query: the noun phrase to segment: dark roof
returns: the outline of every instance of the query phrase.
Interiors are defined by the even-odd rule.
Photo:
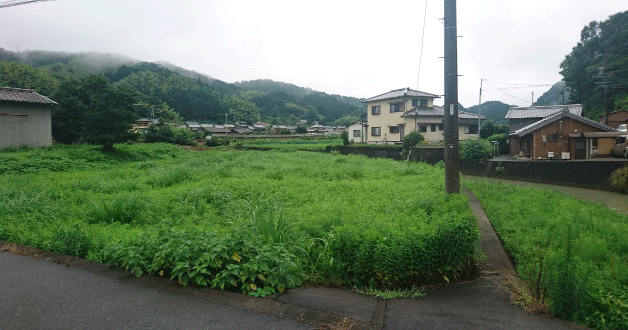
[[[555,121],[563,118],[568,117],[597,128],[603,131],[610,132],[616,132],[617,130],[611,127],[602,124],[582,116],[573,114],[570,110],[566,108],[561,111],[553,115],[544,118],[538,121],[527,126],[521,128],[509,134],[512,135],[517,135],[521,137],[530,133]]]
[[[431,108],[427,107],[415,107],[405,112],[401,117],[410,117],[431,116],[435,116],[444,117],[444,108],[439,106],[435,106]],[[479,115],[462,111],[458,111],[458,118],[463,119],[486,119],[486,117]]]
[[[438,98],[440,98],[440,96],[415,90],[408,88],[402,88],[404,89],[393,90],[389,92],[376,96],[366,99],[362,101],[363,103],[381,100],[398,98],[407,96],[414,97]]]
[[[57,104],[56,102],[35,92],[34,90],[26,89],[22,89],[6,87],[0,87],[0,101],[7,101],[29,103],[33,103],[54,105]]]
[[[569,105],[561,105],[543,106],[521,107],[511,107],[507,113],[505,117],[506,119],[525,118],[544,118],[555,114],[567,108],[573,115],[581,116],[583,108],[581,104],[571,104]]]

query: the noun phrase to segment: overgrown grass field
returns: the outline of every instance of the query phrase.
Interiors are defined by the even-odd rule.
[[[603,206],[581,201],[552,191],[500,184],[493,184],[482,181],[469,181],[464,182],[477,196],[503,242],[506,249],[515,261],[518,273],[529,289],[532,303],[546,304],[552,314],[575,321],[595,329],[628,329],[628,217]]]
[[[190,283],[263,296],[304,284],[344,285],[365,289],[401,289],[423,284],[445,282],[459,277],[476,255],[478,239],[476,222],[464,196],[447,196],[443,191],[443,170],[423,164],[395,162],[391,160],[306,152],[217,150],[200,152],[185,151],[168,144],[116,145],[117,152],[106,153],[89,146],[24,149],[0,152],[0,239],[11,241],[121,266],[138,275],[166,276],[185,285]]]

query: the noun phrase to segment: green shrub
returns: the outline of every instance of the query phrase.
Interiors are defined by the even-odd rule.
[[[343,142],[343,146],[344,144],[346,146],[350,144],[349,135],[349,133],[345,131],[343,131],[340,136]]]
[[[410,148],[415,146],[424,141],[424,136],[417,131],[414,131],[404,136],[403,143],[403,147],[406,148]]]
[[[103,201],[99,203],[93,203],[91,209],[87,212],[88,222],[93,223],[101,223],[105,224],[118,223],[125,224],[142,223],[146,216],[146,212],[149,212],[145,198],[136,194],[122,194],[109,201]]]
[[[131,240],[110,245],[105,252],[105,260],[109,263],[119,266],[131,271],[136,277],[146,273],[153,275],[168,276],[185,286],[191,283],[201,286],[208,286],[225,290],[238,291],[243,293],[262,297],[292,288],[300,284],[302,275],[295,262],[295,257],[282,245],[265,245],[255,236],[250,235],[246,230],[238,230],[235,234],[219,235],[213,232],[187,228],[176,229],[165,223],[157,229]]]
[[[508,133],[503,133],[501,134],[495,134],[488,137],[486,139],[489,143],[493,144],[493,141],[497,141],[499,143],[498,146],[498,150],[499,154],[507,154],[510,152],[509,145],[509,140]]]
[[[459,145],[460,147],[460,159],[487,159],[491,158],[493,147],[489,142],[485,140],[471,139],[460,141]]]
[[[616,187],[617,188],[623,192],[628,192],[628,166],[624,166],[612,172],[610,179],[612,186]]]
[[[182,127],[176,127],[168,125],[160,126],[152,125],[145,134],[143,138],[144,142],[151,143],[161,142],[185,145],[195,145],[196,143],[194,139],[195,136],[194,133],[187,129]]]

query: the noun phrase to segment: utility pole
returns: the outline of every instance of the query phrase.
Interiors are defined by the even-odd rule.
[[[481,107],[482,101],[481,103],[482,97],[482,87],[483,79],[481,79],[481,82],[479,94],[478,113],[478,138],[482,137],[481,136],[481,118]]]
[[[445,160],[445,190],[447,194],[460,194],[459,153],[458,118],[458,82],[457,59],[457,31],[456,8],[456,0],[444,0],[444,42],[445,58],[444,65],[445,97],[444,112],[445,146],[444,154]]]
[[[533,106],[534,102],[534,92],[532,92],[532,101],[531,106]]]

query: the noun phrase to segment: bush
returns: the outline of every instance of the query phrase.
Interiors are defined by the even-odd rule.
[[[492,140],[493,141],[497,141],[499,144],[499,154],[507,154],[510,152],[508,135],[507,133],[504,133],[500,134],[496,134],[492,135],[485,139],[490,143],[493,144]]]
[[[343,146],[344,145],[346,146],[350,144],[349,137],[349,136],[348,132],[345,131],[341,133],[341,138],[343,142]]]
[[[628,192],[628,166],[624,166],[624,167],[618,169],[612,172],[610,179],[612,186],[613,186],[619,189],[623,192]]]
[[[205,145],[209,147],[215,147],[225,145],[223,146],[228,146],[231,142],[232,141],[228,138],[211,138],[206,140]]]
[[[146,133],[144,137],[144,142],[151,143],[161,142],[185,145],[195,145],[194,133],[185,128],[179,128],[171,126],[151,126]]]
[[[490,142],[485,140],[469,139],[460,142],[460,159],[487,159],[491,158],[493,147]]]
[[[424,136],[417,131],[414,131],[404,136],[403,143],[403,147],[406,148],[410,148],[415,146],[423,141],[424,141]]]

